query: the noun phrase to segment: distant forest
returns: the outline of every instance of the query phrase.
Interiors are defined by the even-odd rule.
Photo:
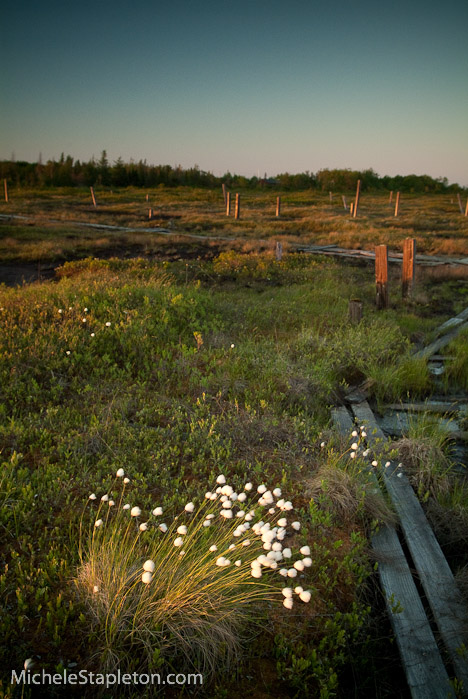
[[[182,186],[213,188],[225,184],[229,187],[243,189],[256,189],[271,187],[293,191],[312,189],[323,191],[353,191],[360,179],[362,191],[391,190],[412,193],[451,193],[465,190],[457,184],[449,184],[447,178],[433,178],[427,175],[380,176],[371,169],[356,171],[348,169],[323,169],[314,174],[308,171],[299,174],[281,173],[272,178],[247,177],[226,172],[221,178],[202,170],[197,165],[186,170],[180,166],[160,165],[150,165],[145,161],[125,163],[120,157],[111,165],[104,150],[98,160],[94,159],[84,162],[62,154],[59,160],[31,163],[24,161],[0,161],[0,178],[5,179],[13,186],[36,187],[80,187],[99,186],[107,188],[141,187],[146,188],[161,186],[171,187]]]

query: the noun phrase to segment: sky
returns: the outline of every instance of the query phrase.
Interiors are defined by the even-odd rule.
[[[330,3],[320,0],[197,0],[108,0],[75,2],[3,0],[0,33],[0,158],[31,161],[58,159],[62,153],[83,161],[107,151],[109,162],[121,159],[199,168],[220,175],[229,172],[248,176],[313,171],[327,168],[372,169],[380,175],[426,174],[468,187],[468,1],[390,0],[336,0]]]

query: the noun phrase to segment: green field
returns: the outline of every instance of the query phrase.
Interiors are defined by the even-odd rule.
[[[429,250],[441,252],[446,239],[458,255],[466,244],[466,222],[446,197],[426,200],[432,229],[416,232],[422,204],[394,222],[384,201],[362,200],[362,220],[353,220],[316,194],[299,193],[284,197],[284,219],[276,220],[265,198],[247,197],[240,221],[223,216],[219,192],[181,190],[151,193],[165,218],[153,219],[152,226],[171,222],[178,233],[240,237],[236,252],[223,247],[188,259],[189,239],[160,241],[150,233],[85,233],[69,221],[100,221],[109,225],[148,227],[142,192],[97,193],[99,204],[95,211],[84,192],[11,193],[8,213],[33,217],[27,225],[2,221],[2,254],[12,262],[87,256],[116,244],[154,246],[174,246],[173,259],[87,259],[63,264],[53,281],[0,289],[0,450],[1,599],[0,628],[4,696],[21,696],[22,687],[10,687],[11,669],[21,670],[26,657],[38,668],[61,673],[66,669],[178,672],[205,672],[205,696],[222,698],[241,691],[247,696],[388,697],[404,696],[398,659],[385,616],[367,536],[377,521],[392,516],[385,501],[376,495],[368,478],[369,458],[349,459],[349,447],[330,431],[330,407],[339,404],[348,387],[368,379],[373,403],[428,397],[435,388],[425,361],[412,359],[413,348],[431,341],[436,326],[468,305],[468,286],[456,280],[419,283],[411,301],[404,304],[395,292],[389,310],[376,312],[372,270],[287,251],[278,262],[271,247],[276,240],[319,242],[341,235],[340,244],[367,246],[371,240],[398,245],[413,232]],[[223,547],[218,511],[213,510],[215,526],[195,529],[206,491],[214,491],[220,473],[237,493],[246,492],[253,521],[277,517],[244,490],[246,482],[280,492],[294,504],[283,545],[292,549],[295,562],[300,548],[309,546],[311,565],[299,566],[293,583],[312,593],[306,603],[295,592],[292,610],[283,606],[285,578],[268,568],[260,580],[249,575],[249,557],[239,554],[243,565],[217,565],[206,553],[212,536]],[[424,500],[436,502],[441,524],[458,512],[460,541],[468,541],[464,484],[446,478],[442,497],[427,473]],[[468,389],[466,336],[449,348],[454,358],[446,378],[446,389]],[[186,556],[179,557],[171,543],[179,521],[188,527]],[[364,320],[357,326],[348,321],[348,301],[356,296],[363,300]],[[156,561],[156,574],[147,586],[138,578],[146,557]],[[169,532],[163,533],[153,509],[162,506]],[[121,506],[124,502],[142,509],[135,519]],[[256,537],[249,556],[262,554],[262,542]],[[440,438],[434,453],[444,459],[446,440]],[[437,235],[436,221],[443,221],[450,238]],[[468,561],[460,556],[455,565],[462,572]],[[129,483],[114,475],[122,468]],[[193,501],[194,517],[183,509]],[[189,695],[180,688],[172,696]],[[24,696],[38,695],[25,687]]]

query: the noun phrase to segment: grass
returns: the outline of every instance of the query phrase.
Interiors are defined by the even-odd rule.
[[[174,650],[179,668],[187,662],[186,647],[197,648],[197,664],[209,673],[216,664],[218,671],[208,691],[238,691],[242,684],[222,673],[234,656],[246,673],[260,678],[259,668],[268,666],[269,688],[285,697],[298,690],[317,697],[346,692],[345,669],[358,664],[353,647],[369,644],[369,606],[363,591],[371,573],[365,533],[372,518],[385,516],[381,502],[377,510],[360,471],[348,468],[338,452],[319,447],[329,420],[329,408],[349,385],[372,373],[375,395],[386,395],[388,376],[409,361],[416,316],[426,305],[398,303],[381,315],[373,307],[372,281],[364,270],[287,253],[279,263],[272,254],[234,255],[230,252],[209,260],[150,263],[146,260],[84,260],[63,265],[55,282],[0,290],[1,357],[0,440],[2,468],[0,486],[2,542],[0,581],[2,613],[0,621],[2,668],[21,668],[25,658],[33,657],[38,666],[62,673],[72,662],[83,668],[110,667],[118,656],[127,667],[169,667],[168,652]],[[223,619],[218,635],[207,638],[207,604],[195,604],[197,593],[205,601],[203,566],[200,585],[194,580],[195,597],[176,611],[188,594],[186,569],[205,548],[197,543],[183,558],[173,598],[168,597],[170,574],[175,568],[173,547],[164,547],[157,532],[121,528],[125,511],[89,503],[83,516],[83,505],[91,492],[104,493],[119,503],[121,482],[109,487],[109,475],[122,468],[129,477],[128,502],[147,513],[164,504],[165,521],[172,522],[189,500],[201,504],[207,483],[213,484],[221,472],[239,493],[247,480],[271,483],[289,493],[301,524],[293,545],[310,547],[313,563],[309,572],[299,571],[297,583],[314,592],[309,604],[287,611],[282,604],[248,604],[228,630],[224,623],[230,599],[237,600],[234,586],[213,615]],[[347,320],[347,299],[362,296],[366,323],[353,327]],[[169,632],[157,615],[159,600],[173,601],[178,624]],[[141,582],[142,565],[148,557],[158,565],[154,591]],[[400,391],[423,392],[417,370],[401,374]],[[114,589],[101,608],[93,585]],[[115,526],[93,528],[104,510]],[[155,593],[148,617],[140,600]],[[423,321],[426,334],[439,322],[436,316]],[[348,493],[353,494],[353,505],[344,513]],[[249,643],[253,633],[260,634],[261,643]],[[2,690],[12,695],[6,674]],[[119,598],[120,620],[112,616]],[[128,623],[136,614],[135,633]]]
[[[366,193],[362,195],[358,218],[353,218],[344,210],[340,195],[334,196],[331,203],[328,194],[313,191],[295,192],[265,191],[261,192],[241,191],[242,211],[239,221],[226,214],[221,191],[184,187],[168,189],[163,187],[148,191],[129,189],[118,191],[96,190],[98,206],[94,209],[88,189],[11,190],[9,203],[1,203],[0,213],[26,216],[29,220],[13,219],[1,222],[0,253],[3,259],[14,261],[60,260],[99,254],[105,249],[128,249],[137,254],[163,254],[169,245],[155,232],[162,227],[180,236],[189,235],[202,236],[198,244],[211,243],[222,249],[236,245],[239,250],[245,245],[259,249],[272,248],[278,239],[286,246],[290,244],[336,244],[349,248],[372,248],[377,244],[387,244],[390,249],[401,251],[404,239],[408,237],[416,238],[418,252],[464,257],[468,243],[468,220],[460,214],[457,203],[450,195],[402,196],[399,216],[395,217],[386,193]],[[90,223],[133,228],[135,232],[95,230],[85,226]],[[279,194],[282,198],[282,217],[275,217],[276,198]],[[149,207],[155,212],[149,221]],[[189,245],[191,239],[186,237],[184,244]]]

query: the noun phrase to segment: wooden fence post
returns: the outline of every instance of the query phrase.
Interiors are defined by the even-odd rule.
[[[464,216],[467,217],[468,217],[468,198],[467,200]]]
[[[7,204],[9,200],[8,197],[8,187],[7,180],[5,177],[4,182],[4,193],[5,201]]]
[[[146,193],[146,200],[148,203],[149,199],[149,195],[150,194]]]
[[[277,241],[276,244],[276,259],[277,261],[281,261],[283,253],[283,248],[282,243],[281,241]]]
[[[358,180],[357,183],[356,190],[355,201],[353,209],[353,217],[356,217],[357,215],[360,194],[361,180]]]
[[[238,193],[236,193],[235,208],[235,219],[239,219],[240,217],[240,194]]]
[[[92,199],[94,207],[96,207],[97,206],[95,196],[93,187],[91,185],[90,190]]]
[[[375,265],[376,287],[376,306],[379,310],[388,308],[388,266],[387,245],[378,245],[375,249]]]
[[[149,220],[152,220],[153,216],[153,209],[151,208],[149,208]]]
[[[276,217],[279,218],[281,214],[281,197],[279,196],[277,197],[276,208]]]
[[[362,318],[362,311],[363,307],[360,299],[351,299],[349,302],[348,312],[349,310],[349,319],[351,323],[356,324],[360,322]]]
[[[226,216],[230,216],[231,197],[231,193],[228,191],[226,194]]]
[[[347,210],[347,207],[346,198],[343,194],[342,196],[342,200],[344,209]]]
[[[393,191],[394,190],[390,191],[389,198],[389,204],[391,204],[393,200]]]
[[[227,197],[226,186],[224,182],[222,185],[222,188],[224,201],[225,207],[227,204]]]
[[[457,193],[457,196],[460,212],[462,214],[464,213],[462,204],[461,197],[460,193]]]
[[[398,215],[400,199],[400,192],[397,192],[395,207],[395,211],[394,216],[397,217]]]
[[[354,206],[354,202],[352,202],[354,201],[350,202],[350,215],[353,216]]]
[[[403,249],[402,281],[402,294],[403,298],[409,298],[411,295],[414,279],[415,266],[416,244],[416,239],[408,238],[404,240]]]

